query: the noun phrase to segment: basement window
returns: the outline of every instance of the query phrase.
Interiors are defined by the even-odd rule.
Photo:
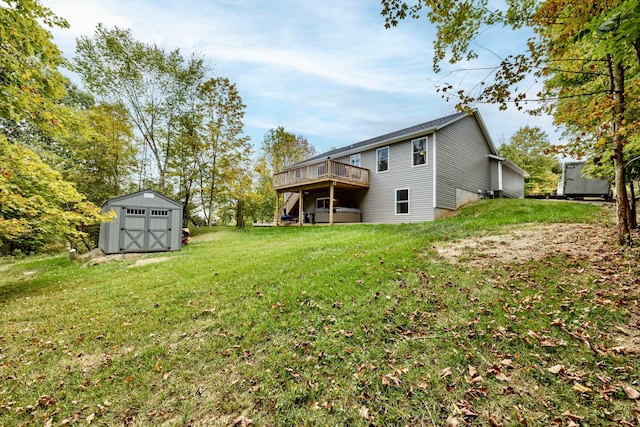
[[[316,208],[319,209],[329,209],[330,205],[330,198],[328,197],[322,197],[324,198],[320,198],[316,199]],[[334,202],[335,204],[335,200],[334,198]]]
[[[396,192],[396,215],[409,215],[409,189],[397,189]]]

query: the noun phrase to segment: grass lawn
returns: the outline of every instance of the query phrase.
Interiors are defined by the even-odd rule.
[[[518,260],[482,259],[482,268],[470,262],[483,256],[466,243],[489,236],[504,236],[553,223],[566,223],[569,235],[577,224],[589,224],[611,235],[611,209],[585,204],[538,200],[489,200],[473,205],[444,220],[424,224],[270,228],[241,231],[219,228],[198,238],[178,252],[145,255],[96,265],[59,256],[0,260],[0,426],[37,425],[334,425],[417,426],[470,425],[481,426],[542,425],[638,425],[640,410],[639,310],[637,302],[640,273],[638,250],[594,245],[590,253],[551,249],[542,258]],[[436,248],[461,243],[467,254],[456,263],[441,256]]]

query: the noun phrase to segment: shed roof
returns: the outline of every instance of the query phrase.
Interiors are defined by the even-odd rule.
[[[151,193],[155,196],[165,201],[178,207],[182,207],[182,204],[168,197],[161,194],[156,191],[150,189],[146,189],[140,191],[120,196],[110,199],[102,203],[101,208],[107,204],[111,204],[119,202],[146,193]]]

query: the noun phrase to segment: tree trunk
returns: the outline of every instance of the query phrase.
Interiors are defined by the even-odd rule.
[[[630,179],[630,196],[631,202],[630,211],[631,217],[630,222],[630,226],[633,230],[634,229],[638,228],[637,218],[637,214],[635,196],[634,181]]]
[[[614,85],[614,98],[615,102],[614,113],[614,152],[613,156],[615,172],[615,177],[617,208],[617,230],[618,240],[621,245],[631,245],[630,222],[631,212],[626,187],[623,149],[625,143],[625,139],[622,131],[624,126],[625,105],[624,84],[624,69],[622,63],[616,62],[614,65],[613,81]]]
[[[236,221],[236,227],[239,228],[244,228],[245,225],[244,220],[244,201],[239,199],[237,200]]]

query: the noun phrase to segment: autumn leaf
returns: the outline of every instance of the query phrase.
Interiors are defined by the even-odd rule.
[[[625,393],[629,399],[635,400],[640,398],[640,392],[630,386],[625,384],[621,384],[622,387]]]
[[[571,420],[575,421],[579,421],[584,419],[584,417],[574,414],[569,411],[566,411],[561,415],[568,418]]]
[[[369,419],[369,410],[367,407],[363,406],[359,409],[359,410],[358,414],[360,418],[367,419]]]
[[[460,424],[456,417],[449,416],[446,421],[445,427],[459,427]]]
[[[509,380],[509,379],[504,373],[500,372],[497,372],[495,376],[499,381],[508,382]]]
[[[490,425],[493,427],[502,427],[502,424],[497,421],[495,417],[491,414],[487,412],[486,411],[486,415]]]
[[[618,388],[614,386],[609,384],[610,385],[607,385],[599,392],[601,397],[606,401],[609,402],[611,401],[611,397],[610,395],[617,392]]]
[[[573,390],[579,393],[589,393],[593,391],[592,389],[583,385],[577,383],[573,385]]]
[[[500,363],[504,366],[508,368],[514,368],[513,362],[512,360],[507,358],[508,359],[503,359]]]
[[[93,413],[88,416],[87,417],[84,422],[86,425],[90,425],[93,421],[95,418],[95,414]]]
[[[557,374],[564,370],[566,368],[562,365],[558,364],[546,369],[551,373],[556,374]]]
[[[295,378],[299,378],[300,376],[294,369],[290,368],[285,368],[285,369],[289,374]]]
[[[382,384],[386,386],[390,386],[392,384],[400,388],[401,382],[398,377],[391,375],[393,374],[386,374],[382,376]]]
[[[253,420],[242,415],[238,417],[233,421],[233,426],[247,427],[248,426],[253,425]]]
[[[450,367],[446,367],[448,368],[443,369],[440,375],[441,378],[444,378],[452,375],[452,371]]]
[[[542,336],[538,333],[532,330],[528,330],[527,335],[533,338],[540,340],[542,339]]]

